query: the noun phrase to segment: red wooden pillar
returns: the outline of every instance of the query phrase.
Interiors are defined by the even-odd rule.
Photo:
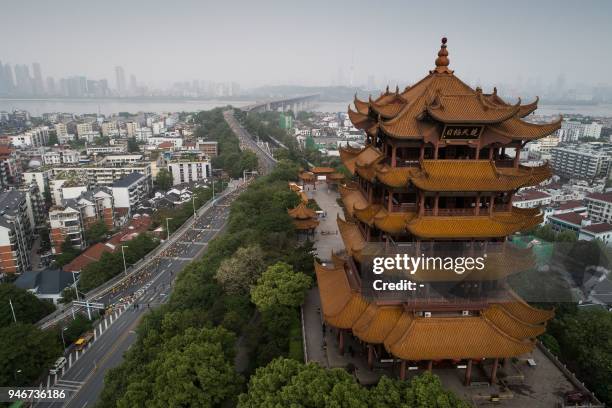
[[[469,359],[467,363],[467,365],[465,375],[465,379],[464,384],[468,387],[471,383],[472,365],[473,363],[472,359]]]
[[[439,192],[437,192],[435,193],[434,204],[434,216],[436,216],[438,215],[439,201]]]
[[[491,372],[491,378],[490,380],[491,384],[496,384],[497,382],[497,373],[499,361],[499,358],[495,358],[493,364],[493,366]]]
[[[492,146],[491,144],[489,148],[489,153],[488,158],[489,160],[493,160],[494,150],[493,144]]]
[[[343,330],[341,329],[339,329],[339,351],[340,355],[343,355],[344,353],[344,339]]]
[[[423,216],[425,207],[425,195],[424,191],[420,191],[419,196],[419,216]]]
[[[434,159],[438,160],[438,142],[436,142],[435,146],[434,155]]]
[[[392,191],[388,190],[388,212],[391,212],[392,210],[392,195],[393,195]]]
[[[433,364],[433,360],[429,360],[427,364],[427,371],[431,373],[432,372]]]
[[[480,211],[480,206],[481,198],[480,193],[478,193],[475,202],[475,215],[478,216]]]
[[[494,202],[494,194],[491,194],[489,200],[489,215],[492,215],[495,203]]]
[[[368,344],[367,346],[368,352],[368,366],[371,371],[373,368],[374,357],[374,353],[373,346]]]
[[[423,160],[424,158],[425,146],[424,142],[422,145],[421,143],[420,151],[420,155],[419,160]]]
[[[395,145],[392,145],[391,160],[391,165],[392,167],[396,167],[396,153],[397,149]]]
[[[404,360],[401,361],[400,370],[400,380],[405,380],[406,378],[406,361]]]
[[[519,164],[520,156],[520,147],[516,147],[518,148],[515,148],[514,168],[518,168]]]

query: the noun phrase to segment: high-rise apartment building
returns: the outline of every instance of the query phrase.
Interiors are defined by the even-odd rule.
[[[119,94],[120,95],[124,95],[126,90],[126,84],[125,73],[123,67],[119,66],[115,66],[116,84],[116,88]]]

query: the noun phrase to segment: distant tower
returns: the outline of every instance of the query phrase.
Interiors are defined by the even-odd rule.
[[[137,85],[137,80],[135,75],[133,73],[130,77],[130,92],[134,94],[136,94],[138,86]]]
[[[40,64],[36,62],[32,64],[33,72],[33,91],[35,95],[42,95],[45,93],[45,89]]]
[[[119,66],[115,66],[116,82],[116,88],[119,94],[120,95],[124,95],[126,90],[126,84],[125,73],[123,67]]]

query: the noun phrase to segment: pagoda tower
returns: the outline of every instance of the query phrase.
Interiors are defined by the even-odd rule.
[[[386,91],[376,98],[362,101],[354,97],[355,111],[349,106],[348,115],[354,126],[366,132],[366,146],[362,149],[347,147],[340,150],[342,162],[354,176],[353,181],[340,187],[346,219],[337,218],[338,227],[345,246],[345,254],[334,254],[332,265],[315,264],[321,300],[321,311],[326,324],[337,329],[339,346],[342,353],[348,335],[354,336],[367,350],[369,367],[382,359],[400,359],[400,378],[405,378],[408,365],[430,370],[436,365],[460,364],[466,367],[465,383],[470,384],[474,362],[487,366],[491,384],[496,382],[499,363],[534,350],[536,337],[544,332],[546,321],[553,316],[553,311],[537,309],[529,305],[509,288],[505,277],[530,264],[530,253],[506,246],[508,236],[540,224],[544,217],[539,209],[521,209],[512,206],[512,197],[520,188],[538,185],[552,176],[549,166],[527,167],[520,164],[520,152],[528,142],[547,136],[560,128],[561,120],[545,124],[533,124],[522,119],[537,109],[537,99],[530,104],[507,103],[494,90],[490,94],[468,86],[450,70],[446,39],[444,37],[434,67],[425,78],[402,90]],[[451,288],[452,293],[461,292],[458,297],[437,297],[432,293],[416,298],[377,299],[363,292],[361,265],[366,247],[372,243],[388,247],[407,245],[418,255],[438,246],[449,244],[471,251],[493,245],[501,246],[504,251],[496,264],[494,255],[485,269],[469,275],[432,271],[413,275],[435,287]]]

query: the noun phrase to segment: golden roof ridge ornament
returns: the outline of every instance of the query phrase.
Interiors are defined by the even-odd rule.
[[[453,71],[448,68],[450,62],[448,58],[448,53],[446,44],[448,39],[444,36],[441,40],[442,44],[440,50],[437,55],[439,56],[435,59],[436,68],[430,72],[430,74],[437,73],[453,74]]]

